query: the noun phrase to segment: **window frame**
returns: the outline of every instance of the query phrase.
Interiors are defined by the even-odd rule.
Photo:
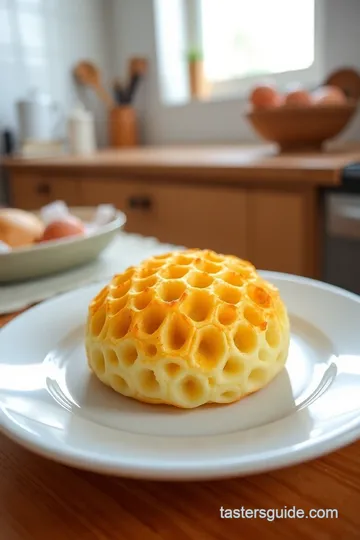
[[[324,32],[325,10],[325,0],[314,0],[315,5],[314,38],[314,60],[311,66],[305,69],[269,74],[242,77],[220,81],[210,81],[211,87],[211,99],[221,99],[228,97],[242,97],[247,94],[253,85],[261,79],[266,80],[270,80],[281,89],[285,89],[287,86],[295,81],[309,88],[315,87],[322,83],[325,75],[324,64]],[[202,48],[201,0],[184,0],[184,4],[186,27],[186,42],[189,49],[193,48],[200,49]]]

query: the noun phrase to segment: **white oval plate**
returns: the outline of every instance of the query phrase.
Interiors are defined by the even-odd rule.
[[[290,465],[320,456],[356,440],[360,435],[360,297],[331,286],[299,277],[269,272],[260,273],[278,287],[289,311],[292,326],[291,347],[286,367],[268,387],[236,404],[206,407],[183,411],[168,407],[142,404],[119,395],[104,386],[90,374],[86,361],[83,340],[88,303],[104,284],[97,284],[61,296],[34,307],[15,319],[0,331],[0,425],[5,434],[32,451],[69,465],[104,473],[147,479],[205,479],[250,474]]]

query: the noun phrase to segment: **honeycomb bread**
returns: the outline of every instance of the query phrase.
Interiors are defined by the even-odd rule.
[[[231,403],[266,386],[284,367],[288,354],[290,330],[287,310],[275,287],[261,278],[253,265],[234,256],[221,255],[209,250],[186,250],[154,257],[113,277],[112,281],[90,302],[86,331],[86,352],[90,368],[101,381],[121,394],[147,403],[168,404],[182,408],[193,408],[208,403]]]

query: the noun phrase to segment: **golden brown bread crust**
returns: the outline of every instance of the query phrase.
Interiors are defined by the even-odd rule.
[[[0,240],[13,248],[22,247],[33,244],[41,238],[44,231],[44,226],[40,219],[33,214],[19,209],[5,208],[0,210]]]
[[[90,368],[101,381],[121,394],[143,402],[168,404],[182,408],[192,408],[207,403],[232,403],[266,386],[284,367],[287,357],[290,339],[290,326],[286,308],[276,288],[261,278],[252,264],[233,256],[220,255],[208,250],[186,250],[148,259],[137,267],[132,267],[115,277],[98,294],[90,304],[86,332],[86,351]]]

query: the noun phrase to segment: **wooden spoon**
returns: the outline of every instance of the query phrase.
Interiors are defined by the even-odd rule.
[[[94,89],[101,100],[109,107],[114,107],[114,103],[110,96],[106,91],[101,82],[100,73],[97,67],[92,63],[88,61],[81,61],[75,66],[74,71],[75,78],[79,81],[78,82],[84,85],[90,86]]]

